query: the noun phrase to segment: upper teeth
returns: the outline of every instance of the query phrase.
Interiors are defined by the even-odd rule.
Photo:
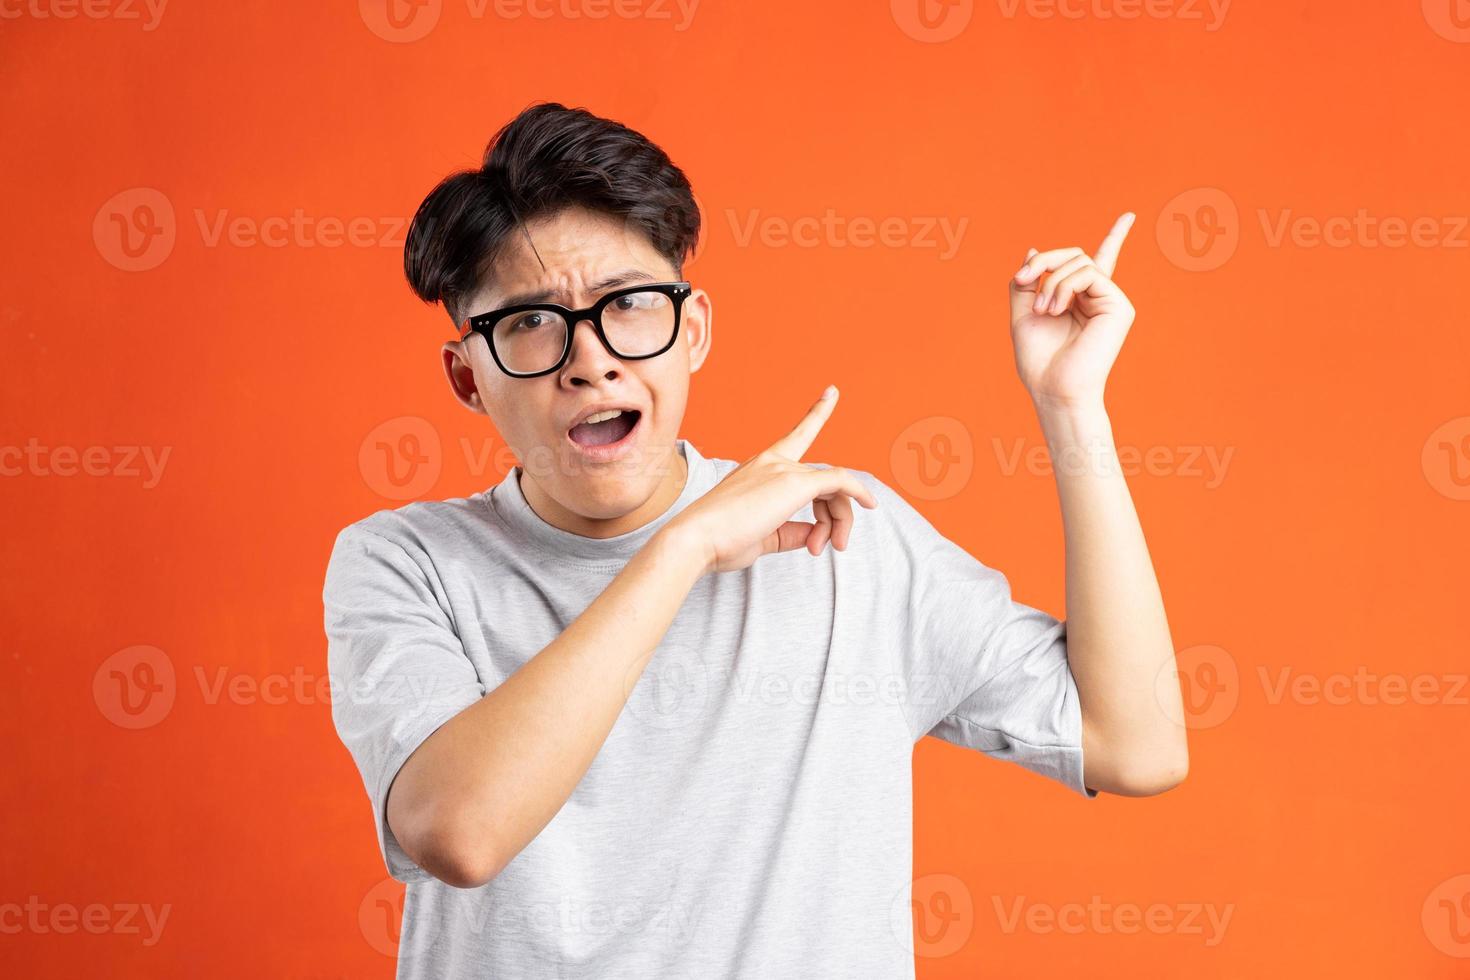
[[[624,412],[618,408],[596,413],[583,420],[582,424],[590,424],[608,420],[620,416]]]

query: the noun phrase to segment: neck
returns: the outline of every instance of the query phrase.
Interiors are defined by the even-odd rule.
[[[613,537],[636,530],[664,514],[681,495],[689,477],[687,461],[675,445],[669,449],[673,463],[648,499],[642,504],[624,515],[610,518],[590,518],[570,510],[545,493],[535,480],[527,478],[523,467],[518,467],[517,478],[523,495],[536,515],[554,527],[585,537],[600,539]]]

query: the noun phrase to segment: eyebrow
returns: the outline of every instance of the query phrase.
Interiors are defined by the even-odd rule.
[[[643,282],[656,282],[655,276],[640,270],[624,270],[589,284],[589,291],[599,295],[623,286]],[[557,295],[557,291],[550,289],[539,289],[511,295],[497,308],[502,308],[547,302]]]

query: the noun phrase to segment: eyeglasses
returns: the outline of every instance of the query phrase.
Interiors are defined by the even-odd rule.
[[[574,310],[554,304],[523,304],[471,316],[462,329],[461,340],[472,332],[485,336],[497,366],[511,377],[526,378],[547,375],[561,368],[569,357],[575,325],[589,319],[598,337],[609,352],[623,360],[638,360],[656,357],[672,347],[677,337],[683,302],[690,294],[690,282],[639,284],[607,293],[588,309]]]

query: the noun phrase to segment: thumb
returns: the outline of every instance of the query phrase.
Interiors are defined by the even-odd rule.
[[[768,536],[764,544],[765,553],[782,552],[804,548],[808,537],[815,526],[813,522],[787,521]]]
[[[1014,323],[1022,317],[1031,314],[1037,291],[1043,278],[1039,276],[1025,284],[1017,284],[1014,274],[1009,281],[1009,291],[1011,314],[1011,321]],[[1023,265],[1038,253],[1035,248],[1030,248],[1027,253]]]

